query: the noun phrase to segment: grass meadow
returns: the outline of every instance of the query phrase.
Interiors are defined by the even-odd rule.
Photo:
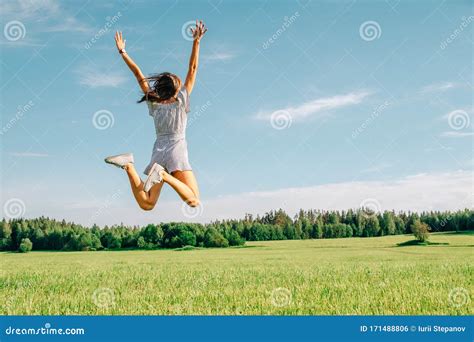
[[[29,315],[206,315],[396,315],[473,315],[473,304],[470,298],[473,288],[473,257],[474,235],[470,234],[432,234],[430,241],[440,243],[426,246],[396,246],[413,238],[407,235],[369,238],[251,242],[240,248],[177,250],[133,250],[129,251],[4,253],[0,253],[0,299],[3,304],[0,314]]]

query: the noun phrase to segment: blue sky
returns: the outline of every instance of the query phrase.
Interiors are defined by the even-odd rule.
[[[176,220],[208,221],[217,218],[238,217],[247,212],[259,213],[281,207],[293,213],[297,208],[342,209],[368,203],[378,209],[451,209],[472,207],[473,127],[473,9],[471,1],[258,1],[82,1],[3,1],[0,8],[3,31],[1,38],[1,146],[2,202],[4,216],[49,216],[87,223],[111,224],[121,222],[130,224]],[[133,200],[125,173],[103,163],[104,156],[133,151],[139,171],[148,164],[154,139],[153,125],[145,104],[135,104],[141,95],[135,80],[116,51],[112,33],[121,29],[127,41],[127,51],[146,74],[168,70],[185,77],[191,44],[181,32],[186,23],[197,18],[204,20],[209,29],[201,44],[201,58],[197,83],[192,94],[188,140],[190,159],[200,186],[204,206],[195,212],[184,210],[172,189],[165,190],[155,211],[142,213]],[[19,215],[9,207],[19,202]],[[106,120],[93,122],[94,115]]]

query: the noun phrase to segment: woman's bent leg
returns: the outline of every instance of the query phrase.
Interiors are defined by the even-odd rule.
[[[163,182],[156,184],[151,188],[149,192],[145,192],[143,188],[144,183],[139,176],[133,164],[127,164],[124,168],[127,173],[130,183],[133,194],[139,206],[144,210],[152,210],[155,206],[157,202],[160,195],[161,189],[163,185]]]
[[[164,182],[168,183],[178,194],[184,202],[186,202],[189,206],[194,207],[198,206],[200,204],[199,197],[199,191],[198,187],[197,182],[192,171],[175,171],[170,174],[166,172],[162,172],[162,175]]]

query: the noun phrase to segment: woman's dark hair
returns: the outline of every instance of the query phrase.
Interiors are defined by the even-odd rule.
[[[173,97],[176,93],[176,91],[179,86],[179,78],[175,75],[171,73],[167,72],[163,72],[146,78],[150,85],[151,90],[142,97],[138,102],[139,103],[145,101],[160,102],[165,101]]]

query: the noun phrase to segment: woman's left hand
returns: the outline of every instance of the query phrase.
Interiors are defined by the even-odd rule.
[[[191,32],[193,36],[194,40],[199,41],[204,35],[207,31],[207,28],[205,28],[205,25],[202,20],[200,21],[196,20],[196,24],[195,28],[190,28]]]

